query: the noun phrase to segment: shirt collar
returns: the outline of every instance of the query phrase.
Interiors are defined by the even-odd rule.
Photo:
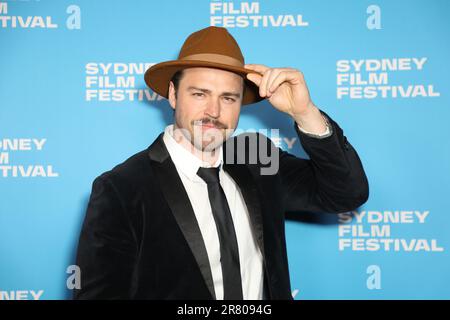
[[[197,182],[204,182],[197,174],[199,167],[219,167],[219,172],[221,171],[223,163],[223,153],[222,146],[219,146],[217,150],[219,151],[219,156],[216,162],[211,166],[210,163],[203,161],[197,157],[188,150],[174,139],[173,134],[174,125],[172,124],[165,128],[163,136],[163,140],[170,155],[172,160],[179,171],[180,171],[191,180]]]

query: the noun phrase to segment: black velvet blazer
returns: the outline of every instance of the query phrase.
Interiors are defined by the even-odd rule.
[[[163,141],[161,133],[149,147],[94,179],[85,218],[79,240],[76,263],[81,269],[81,289],[74,290],[74,299],[215,299],[213,281],[205,245],[189,199]],[[279,169],[274,175],[261,175],[261,169],[265,166],[263,161],[251,161],[251,157],[239,155],[233,161],[229,161],[230,148],[239,136],[231,138],[224,143],[224,169],[228,172],[240,188],[250,215],[253,232],[264,258],[264,299],[292,299],[285,238],[285,213],[303,211],[337,213],[356,209],[368,199],[369,190],[367,178],[357,152],[347,140],[338,124],[322,110],[332,126],[332,135],[321,139],[309,136],[294,126],[303,147],[311,159],[299,158],[274,146],[266,136],[255,133],[245,133],[247,137],[255,136],[279,156]]]

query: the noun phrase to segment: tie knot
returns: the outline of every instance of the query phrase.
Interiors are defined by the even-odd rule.
[[[204,180],[207,184],[212,183],[218,183],[219,181],[219,173],[220,167],[214,167],[208,168],[204,167],[200,167],[197,172],[197,175]]]

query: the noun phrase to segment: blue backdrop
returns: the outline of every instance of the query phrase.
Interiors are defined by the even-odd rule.
[[[1,0],[0,9],[0,299],[68,299],[78,236],[94,178],[149,145],[172,119],[172,112],[167,102],[145,86],[142,73],[152,64],[176,58],[183,42],[190,33],[210,25],[225,26],[239,42],[247,63],[259,63],[274,67],[294,67],[304,73],[314,103],[337,121],[361,157],[370,185],[370,200],[357,210],[337,215],[298,213],[290,216],[286,226],[292,289],[295,299],[450,299],[449,215],[450,159],[449,92],[448,88],[449,58],[450,2],[445,0],[350,1],[276,0],[252,1],[175,1]],[[263,101],[243,108],[239,124],[240,129],[279,128],[280,136],[275,142],[284,149],[301,157],[306,157],[288,118]]]

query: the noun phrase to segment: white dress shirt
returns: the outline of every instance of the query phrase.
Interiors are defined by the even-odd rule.
[[[223,300],[224,293],[223,288],[222,270],[220,260],[220,245],[218,233],[209,200],[207,185],[197,174],[199,167],[220,167],[219,176],[220,183],[226,196],[231,213],[238,245],[243,294],[244,300],[261,300],[263,296],[263,258],[253,234],[249,214],[244,199],[238,186],[228,173],[223,170],[222,147],[218,149],[220,151],[218,159],[213,166],[201,160],[180,144],[173,137],[173,124],[165,128],[163,140],[180,177],[193,208],[205,245],[211,269],[216,299]]]

